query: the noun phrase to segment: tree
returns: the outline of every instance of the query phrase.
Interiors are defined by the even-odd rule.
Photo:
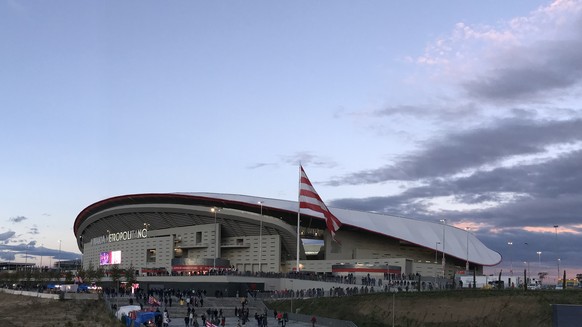
[[[125,281],[130,285],[137,283],[137,278],[135,272],[135,267],[132,265],[131,265],[126,269],[125,270]]]
[[[65,283],[68,284],[72,283],[73,281],[73,273],[69,270],[67,270],[65,274]]]
[[[540,285],[543,284],[543,281],[548,274],[547,272],[538,272],[538,277],[540,281]]]
[[[105,272],[102,266],[100,266],[100,267],[96,269],[94,277],[95,277],[95,281],[98,283],[100,283],[102,279],[105,275]]]
[[[115,265],[113,265],[109,271],[111,277],[114,284],[116,288],[117,292],[119,292],[119,285],[118,285],[121,278],[122,271],[116,263]]]
[[[92,261],[91,263],[90,261],[89,266],[85,272],[85,282],[89,284],[90,284],[95,280],[96,276],[96,272],[95,270]]]

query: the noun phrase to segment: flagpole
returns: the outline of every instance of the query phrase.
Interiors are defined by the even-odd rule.
[[[300,216],[301,194],[300,196],[301,190],[301,162],[299,165],[299,170],[298,191],[298,205],[297,226],[297,240],[296,261],[296,272],[299,272],[299,268],[300,248]]]

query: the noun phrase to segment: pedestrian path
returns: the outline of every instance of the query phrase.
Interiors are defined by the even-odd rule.
[[[171,317],[171,321],[169,325],[171,327],[185,327],[184,317]],[[287,322],[286,327],[311,327],[311,323],[292,321],[291,320]],[[226,317],[226,322],[225,327],[237,327],[238,321],[238,317],[233,316],[231,317]],[[272,317],[268,317],[268,326],[273,327],[281,326],[280,324],[278,325],[276,319]],[[251,316],[251,320],[246,323],[246,325],[240,325],[247,327],[253,327],[257,326],[256,320]],[[199,324],[201,325],[201,321],[199,317],[198,320]]]
[[[241,308],[241,302],[239,298],[226,298],[204,297],[204,307],[194,307],[195,311],[198,315],[205,313],[207,309],[221,309],[226,318],[225,327],[238,327],[239,318],[234,315],[235,308]],[[175,301],[173,306],[163,306],[158,308],[160,312],[167,310],[171,319],[168,327],[186,327],[184,318],[187,313],[187,307],[182,304],[175,304],[179,301]],[[249,311],[249,320],[245,325],[240,326],[249,327],[256,327],[258,324],[254,317],[255,312],[263,313],[265,309],[263,302],[259,300],[252,299],[246,304]],[[284,327],[310,327],[311,323],[289,320]],[[130,298],[124,297],[120,297],[110,301],[115,303],[118,307],[129,305]],[[272,327],[282,327],[272,315],[267,318],[267,326]],[[203,326],[199,315],[198,320],[200,327],[207,327]],[[133,303],[139,303],[136,299]]]

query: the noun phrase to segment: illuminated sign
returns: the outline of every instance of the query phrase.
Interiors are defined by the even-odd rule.
[[[100,255],[100,265],[121,264],[121,251],[111,251],[107,252],[101,252]]]
[[[111,233],[98,237],[92,239],[91,242],[92,245],[97,245],[101,244],[128,240],[135,239],[147,238],[147,229],[139,229],[120,232],[115,233]]]

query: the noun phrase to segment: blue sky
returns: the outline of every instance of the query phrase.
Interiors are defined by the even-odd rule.
[[[0,259],[24,261],[24,254],[59,256],[63,258],[79,257],[71,227],[76,216],[84,207],[107,197],[131,193],[164,192],[214,192],[242,194],[296,200],[299,159],[321,195],[330,206],[396,214],[435,221],[444,217],[455,226],[468,227],[491,248],[509,257],[507,242],[512,240],[511,262],[538,261],[537,251],[543,251],[540,270],[552,272],[557,258],[573,270],[582,266],[578,256],[580,225],[582,122],[579,96],[582,77],[582,2],[581,1],[408,1],[292,1],[197,2],[111,1],[89,2],[65,1],[0,1],[0,135],[1,159]],[[508,260],[491,271],[509,267]],[[560,225],[557,238],[553,226]]]

